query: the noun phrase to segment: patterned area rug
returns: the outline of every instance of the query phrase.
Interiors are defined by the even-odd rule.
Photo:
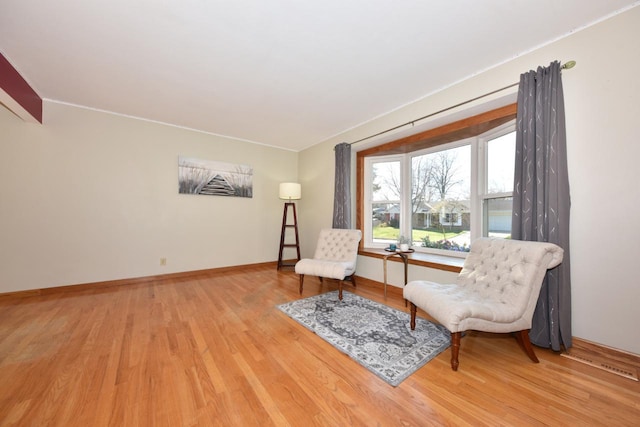
[[[410,315],[406,313],[348,292],[343,292],[343,301],[338,301],[338,290],[276,306],[282,311],[358,362],[391,385],[397,386],[410,375],[444,350],[450,346],[450,334],[445,328],[421,318],[417,318],[415,331],[410,331]]]

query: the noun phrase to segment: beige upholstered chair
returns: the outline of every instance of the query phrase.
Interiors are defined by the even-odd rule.
[[[361,231],[349,229],[323,229],[320,233],[313,259],[302,259],[295,264],[295,272],[300,275],[300,286],[299,290],[301,295],[303,290],[304,276],[309,275],[318,276],[321,282],[323,278],[335,279],[339,281],[339,299],[342,300],[342,291],[343,281],[348,278],[355,287],[355,279],[354,275],[356,266],[358,247],[361,237]]]
[[[416,306],[422,309],[451,332],[452,345],[451,356],[451,367],[455,372],[459,366],[458,357],[461,334],[467,330],[473,330],[497,333],[514,333],[517,340],[532,361],[538,363],[528,335],[543,279],[547,270],[561,263],[563,256],[563,249],[554,244],[549,243],[487,238],[480,238],[472,243],[471,249],[458,276],[455,284],[441,284],[425,281],[411,281],[404,289],[404,297],[410,302],[411,316],[411,328],[415,329]]]

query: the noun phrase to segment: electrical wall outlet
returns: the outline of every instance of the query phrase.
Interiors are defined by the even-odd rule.
[[[167,259],[163,257],[164,258],[160,258],[160,264],[161,266],[165,266],[167,262]]]

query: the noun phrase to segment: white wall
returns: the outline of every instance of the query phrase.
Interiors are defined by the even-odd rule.
[[[278,183],[297,179],[297,153],[51,102],[44,102],[44,125],[25,123],[4,108],[0,108],[0,293],[13,291],[60,286],[272,261],[277,259],[283,205],[278,198]],[[253,198],[178,195],[178,155],[253,166]],[[160,257],[167,258],[167,266],[160,266]]]
[[[306,198],[301,211],[305,240],[311,241],[321,227],[330,225],[332,208],[330,203],[333,184],[333,145],[343,141],[350,142],[517,82],[520,74],[541,65],[546,66],[554,60],[577,60],[577,67],[563,72],[569,160],[569,171],[572,199],[571,232],[572,312],[574,336],[638,354],[640,350],[637,327],[640,323],[640,311],[637,307],[640,296],[640,281],[633,266],[638,261],[640,192],[636,183],[640,177],[640,147],[637,121],[640,116],[640,84],[636,75],[640,65],[640,7],[636,8],[483,73],[312,148],[300,153],[299,168],[303,188],[312,188],[319,198]],[[358,274],[382,282],[382,261],[359,257]],[[435,280],[446,280],[452,274],[411,266],[409,279],[420,277]],[[398,263],[390,263],[390,281],[396,285],[401,283],[401,270]],[[310,246],[303,246],[303,253],[310,255]],[[356,152],[361,145],[357,144],[352,147]]]

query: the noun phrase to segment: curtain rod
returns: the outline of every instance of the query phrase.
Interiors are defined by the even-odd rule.
[[[454,105],[429,114],[405,123],[396,126],[377,133],[355,141],[348,144],[351,145],[376,137],[408,125],[413,125],[417,122],[431,117],[464,105],[513,87],[519,85],[519,82],[517,82],[503,87]],[[559,67],[562,69],[571,69],[576,65],[576,61],[571,60]]]

